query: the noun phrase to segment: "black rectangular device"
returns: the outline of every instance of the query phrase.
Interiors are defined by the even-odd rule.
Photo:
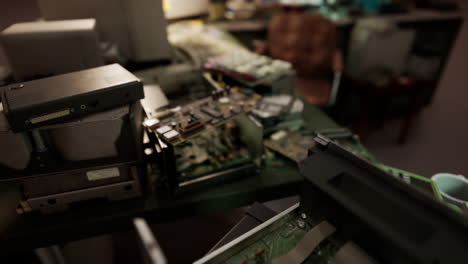
[[[358,157],[327,138],[320,136],[316,138],[316,148],[312,149],[308,158],[301,163],[301,171],[306,180],[301,198],[301,210],[308,215],[320,215],[339,230],[342,230],[342,234],[351,239],[381,263],[467,263],[468,233],[468,221],[463,215],[429,195],[398,179],[370,163]]]
[[[142,82],[131,73],[118,64],[112,64],[104,66],[22,83],[13,84],[2,89],[2,101],[5,114],[10,124],[11,129],[15,132],[19,132],[76,118],[127,104],[143,98],[144,94]]]

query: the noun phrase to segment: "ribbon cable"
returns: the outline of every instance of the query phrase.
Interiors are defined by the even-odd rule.
[[[300,264],[306,260],[308,256],[312,253],[319,244],[328,237],[336,231],[335,227],[325,221],[324,221],[319,224],[306,233],[302,240],[291,250],[285,255],[279,257],[273,260],[271,264]]]

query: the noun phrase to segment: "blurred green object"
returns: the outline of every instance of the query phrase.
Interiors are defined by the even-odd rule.
[[[339,21],[347,19],[351,19],[350,18],[349,12],[347,8],[332,6],[334,7],[326,6],[321,6],[318,11],[321,14],[334,21]]]
[[[464,176],[447,173],[439,173],[432,176],[432,180],[438,188],[444,201],[448,203],[452,204],[462,209],[468,208],[468,180]]]
[[[379,12],[381,9],[383,5],[388,4],[392,1],[390,0],[358,0],[356,1],[364,10],[372,12]]]

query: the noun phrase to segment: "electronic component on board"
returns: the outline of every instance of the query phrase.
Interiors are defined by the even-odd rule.
[[[174,140],[175,138],[179,136],[179,133],[177,131],[173,130],[172,130],[168,132],[164,134],[163,133],[164,138],[170,141]]]
[[[290,132],[285,130],[281,130],[269,136],[271,137],[265,140],[264,143],[265,147],[297,163],[307,158],[309,149],[313,147],[315,143],[313,139],[310,135],[305,135],[298,132]]]
[[[301,185],[302,191],[299,203],[257,225],[245,233],[230,241],[222,241],[222,245],[200,259],[195,264],[234,263],[269,263],[273,264],[294,263],[355,263],[364,264],[387,263],[438,263],[442,264],[467,263],[468,225],[463,214],[388,174],[377,166],[360,158],[329,139],[319,135],[315,140],[316,147],[311,150],[309,157],[301,162],[300,168],[305,180]],[[241,221],[230,233],[237,233],[252,223],[247,221]]]
[[[176,113],[157,122],[149,119],[146,122],[158,139],[158,148],[162,150],[159,155],[164,164],[160,164],[164,169],[162,180],[166,179],[170,186],[171,191],[178,192],[195,188],[209,183],[218,182],[226,179],[254,174],[256,170],[256,165],[263,151],[262,139],[263,135],[263,129],[260,123],[255,121],[248,114],[254,107],[259,96],[255,94],[248,96],[238,89],[231,89],[230,93],[219,92],[214,96],[207,97],[179,107]]]
[[[156,132],[160,134],[163,134],[171,130],[172,130],[171,126],[166,126],[168,125],[160,127],[157,130],[156,128]]]

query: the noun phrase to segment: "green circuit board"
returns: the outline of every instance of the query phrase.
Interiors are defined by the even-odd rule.
[[[313,219],[308,217],[304,219],[298,212],[297,209],[279,220],[274,224],[275,228],[265,231],[260,231],[262,237],[250,244],[246,243],[241,251],[230,257],[223,263],[236,264],[266,264],[271,263],[276,258],[286,254],[294,248],[303,238],[308,231],[321,222],[319,219]],[[341,245],[343,240],[338,237],[339,233],[335,233],[320,243],[308,257],[304,263],[329,263]]]

